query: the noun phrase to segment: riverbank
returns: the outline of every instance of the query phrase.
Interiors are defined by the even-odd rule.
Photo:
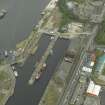
[[[3,66],[4,66],[3,70],[6,71],[4,70],[9,70],[5,72],[8,72],[9,75],[12,79],[10,90],[9,89],[7,93],[7,91],[8,90],[3,90],[3,93],[5,91],[7,94],[6,93],[4,97],[4,95],[2,96],[1,94],[0,99],[0,105],[4,105],[7,101],[9,97],[13,95],[15,86],[16,78],[15,80],[14,74],[10,65],[7,66],[6,64],[4,65]],[[27,40],[21,42],[23,43],[21,43],[15,47],[18,48],[19,48],[19,52],[20,50],[21,49],[23,50],[25,48],[27,42],[28,47],[30,47],[32,48],[28,49],[27,53],[30,54],[31,53],[33,55],[37,49],[37,46],[36,45],[34,46],[34,42],[33,43],[34,40],[34,38],[35,38],[35,40],[37,38],[37,40],[36,42],[37,44],[41,36],[39,34],[39,37],[36,36],[36,37],[32,38],[34,37],[33,36],[33,34],[38,34],[36,31],[37,28],[34,28],[31,34],[28,39],[31,40],[31,41],[33,44],[33,45],[29,46],[29,42],[28,44]],[[2,69],[2,65],[0,65],[0,66]],[[24,48],[23,48],[22,49],[21,46],[23,47],[24,46]],[[17,52],[16,54],[18,55]],[[20,62],[20,57],[19,60]],[[25,45],[24,43],[25,41]],[[25,58],[27,58],[26,56]],[[17,58],[16,59],[17,61]]]
[[[16,79],[12,69],[10,65],[6,64],[4,65],[0,65],[0,105],[5,105],[7,101],[10,97],[11,96],[13,95],[16,82]]]
[[[29,36],[29,37],[24,40],[16,45],[16,62],[23,62],[21,63],[25,62],[25,61],[28,57],[29,55],[33,55],[36,51],[38,47],[38,42],[41,37],[43,32],[41,32],[41,29],[43,29],[42,25],[43,25],[45,18],[52,16],[51,15],[51,13],[55,7],[55,2],[56,4],[57,0],[51,0],[50,2],[46,7],[43,12],[45,13],[42,18],[39,22],[38,25],[34,26],[33,30]]]
[[[0,19],[0,49],[4,49],[8,50],[15,49],[17,43],[18,43],[28,37],[33,28],[33,26],[37,25],[41,17],[40,14],[41,12],[49,2],[51,0],[32,0],[28,1],[30,0],[25,0],[25,3],[24,0],[0,0],[0,9],[1,7],[0,11],[2,9],[6,9],[8,13],[6,15],[3,19]]]

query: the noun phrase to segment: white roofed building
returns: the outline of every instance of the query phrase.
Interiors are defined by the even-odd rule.
[[[94,96],[98,96],[101,90],[101,86],[100,85],[96,85],[93,81],[90,81],[88,88],[86,92],[90,95]]]
[[[91,68],[92,67],[93,67],[95,63],[92,61],[90,63]]]
[[[82,69],[82,71],[90,73],[92,72],[92,69],[84,66]]]

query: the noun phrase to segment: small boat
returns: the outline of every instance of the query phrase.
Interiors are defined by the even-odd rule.
[[[45,62],[43,65],[43,69],[44,68],[47,66]]]
[[[36,78],[36,80],[40,79],[41,74],[40,76],[40,74],[36,74],[35,80]]]
[[[40,79],[42,72],[38,72],[36,75],[35,79],[38,80]]]
[[[0,12],[0,19],[1,19],[6,15],[7,11],[4,9],[3,8]]]
[[[42,72],[47,68],[45,67],[47,66],[45,62],[42,66],[41,70],[39,71]]]
[[[54,36],[53,37],[52,35],[51,40],[54,40]]]
[[[5,57],[8,57],[8,53],[5,49],[4,53]]]
[[[19,72],[15,71],[14,72],[15,77],[18,77],[18,73]]]
[[[12,70],[16,70],[15,66],[11,65],[13,66],[11,66]]]

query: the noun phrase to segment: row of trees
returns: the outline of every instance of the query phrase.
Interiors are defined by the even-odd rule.
[[[68,8],[66,4],[68,0],[59,0],[58,2],[58,6],[60,11],[62,14],[62,20],[60,25],[60,29],[65,25],[71,21],[73,18],[74,20],[74,16],[73,15]]]
[[[96,43],[100,45],[105,45],[105,21],[103,21],[102,26],[101,24],[100,30],[95,39]]]
[[[84,22],[85,21],[78,18],[78,17],[74,15],[72,10],[69,10],[68,6],[67,8],[67,2],[72,1],[74,1],[78,3],[79,4],[83,3],[84,2],[86,1],[84,0],[59,0],[58,2],[58,6],[60,11],[62,14],[62,20],[60,26],[59,30],[60,29],[62,29],[62,27],[74,20],[77,21],[78,21]]]

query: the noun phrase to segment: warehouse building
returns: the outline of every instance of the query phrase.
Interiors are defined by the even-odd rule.
[[[99,94],[101,90],[101,86],[100,85],[96,85],[93,81],[90,81],[89,85],[86,92],[87,92],[88,95],[95,96],[99,96]]]
[[[92,69],[84,66],[82,69],[82,71],[90,73],[92,72]]]

